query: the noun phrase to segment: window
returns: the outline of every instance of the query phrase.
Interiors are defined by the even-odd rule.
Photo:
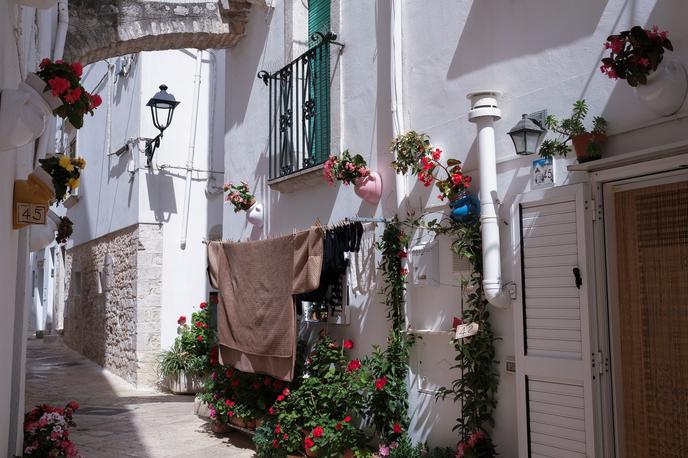
[[[309,0],[308,21],[309,49],[289,64],[274,73],[260,72],[259,76],[269,88],[269,108],[268,112],[270,129],[269,142],[269,179],[274,180],[299,172],[323,163],[330,154],[331,130],[330,122],[331,44],[342,46],[330,30],[330,0]]]

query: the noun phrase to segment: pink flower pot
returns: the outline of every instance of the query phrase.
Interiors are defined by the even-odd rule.
[[[358,197],[371,204],[375,205],[379,202],[382,194],[382,180],[380,175],[376,172],[371,172],[367,177],[356,179],[354,190]]]

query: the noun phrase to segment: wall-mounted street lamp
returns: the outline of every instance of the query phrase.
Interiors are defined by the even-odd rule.
[[[163,84],[159,86],[160,91],[155,94],[147,103],[146,105],[150,107],[154,125],[160,132],[155,138],[147,140],[146,144],[145,153],[147,160],[147,167],[151,167],[152,163],[152,159],[156,148],[158,148],[164,131],[171,123],[174,111],[176,107],[180,102],[175,99],[173,95],[167,92],[168,87]]]
[[[546,115],[546,111],[535,113],[529,115],[523,114],[521,119],[517,123],[508,133],[513,142],[518,155],[528,155],[536,152],[541,140],[547,131],[543,126]]]

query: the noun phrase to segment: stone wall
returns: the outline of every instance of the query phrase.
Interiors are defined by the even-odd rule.
[[[64,342],[70,347],[133,384],[140,385],[154,385],[155,355],[159,351],[160,321],[159,317],[162,244],[162,229],[156,225],[134,225],[72,248],[67,251],[65,262],[66,284],[66,297],[64,327]],[[157,291],[153,286],[157,278]]]

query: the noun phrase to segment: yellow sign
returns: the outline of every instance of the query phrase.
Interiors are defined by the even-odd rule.
[[[48,211],[48,205],[39,203],[26,203],[18,202],[16,205],[16,219],[15,224],[45,224]]]

